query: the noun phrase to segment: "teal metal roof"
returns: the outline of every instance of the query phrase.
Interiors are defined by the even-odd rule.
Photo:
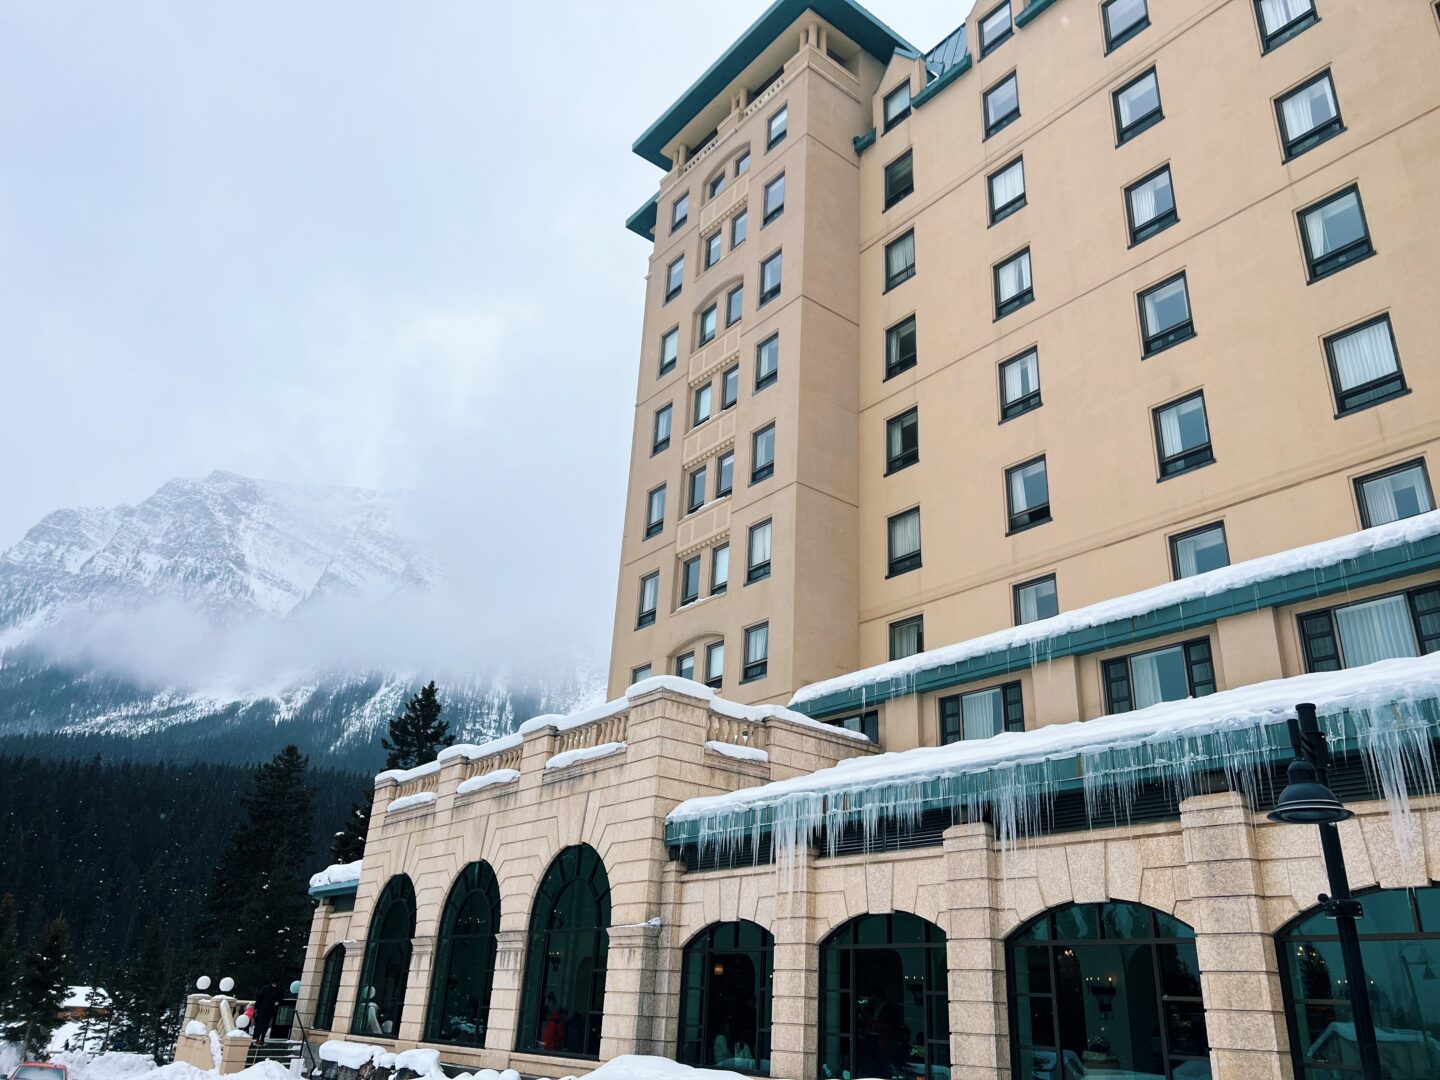
[[[807,10],[811,10],[881,62],[887,62],[896,48],[914,49],[906,40],[853,0],[776,0],[701,77],[634,142],[634,153],[667,171],[673,163],[662,151],[699,113],[725,90],[778,36]]]
[[[892,698],[921,694],[1032,668],[1037,658],[1048,659],[1089,654],[1211,624],[1221,618],[1303,602],[1440,568],[1440,534],[1371,552],[1324,567],[1301,570],[1150,611],[1145,614],[1062,633],[1037,646],[1014,646],[925,670],[900,684],[882,679],[788,706],[813,717],[825,717],[865,709]]]
[[[1053,4],[1056,0],[1028,0],[1024,8],[1016,14],[1014,20],[1017,27],[1023,27]]]
[[[307,891],[312,898],[320,899],[344,896],[354,896],[358,889],[358,881],[350,881],[312,887]]]
[[[654,240],[657,217],[658,194],[652,196],[648,201],[628,217],[626,221],[626,228],[647,240]]]

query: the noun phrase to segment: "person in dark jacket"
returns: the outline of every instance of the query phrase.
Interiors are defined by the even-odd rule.
[[[264,1043],[275,1016],[281,998],[278,978],[272,978],[261,990],[255,999],[253,1020],[252,1037],[257,1043]]]

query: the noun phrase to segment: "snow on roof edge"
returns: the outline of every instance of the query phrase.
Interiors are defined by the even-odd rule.
[[[363,859],[358,859],[348,863],[338,863],[329,865],[323,870],[312,875],[310,879],[310,888],[318,888],[331,885],[346,884],[358,881],[361,875]]]

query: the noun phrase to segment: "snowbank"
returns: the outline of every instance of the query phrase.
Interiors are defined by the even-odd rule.
[[[362,869],[363,859],[345,863],[331,864],[321,871],[311,876],[309,884],[312,889],[326,886],[355,883],[359,881]]]
[[[90,1005],[89,997],[94,988],[87,986],[68,986],[61,1008],[84,1008]],[[107,1007],[111,1004],[109,996],[102,988],[99,992],[99,999],[97,1004],[101,1007]]]
[[[791,697],[792,706],[876,683],[903,683],[923,672],[1016,647],[1032,647],[1059,636],[1116,621],[1138,617],[1163,608],[1200,599],[1295,572],[1329,567],[1367,554],[1404,545],[1440,534],[1440,509],[1373,528],[1232,565],[1062,613],[1055,616],[920,653],[801,687]]]
[[[377,1062],[386,1052],[383,1048],[375,1045],[345,1040],[329,1040],[322,1044],[318,1052],[321,1060],[329,1061],[346,1068],[357,1069],[368,1063]]]
[[[456,795],[464,795],[479,791],[492,786],[505,784],[513,782],[519,778],[520,774],[518,770],[511,768],[494,769],[480,776],[470,778],[457,785]]]

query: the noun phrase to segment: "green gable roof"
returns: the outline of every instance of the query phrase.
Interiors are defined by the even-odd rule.
[[[673,162],[662,151],[701,111],[723,92],[787,28],[809,9],[883,63],[887,62],[896,48],[914,49],[905,40],[853,0],[776,0],[701,77],[634,142],[634,153],[667,171]]]

